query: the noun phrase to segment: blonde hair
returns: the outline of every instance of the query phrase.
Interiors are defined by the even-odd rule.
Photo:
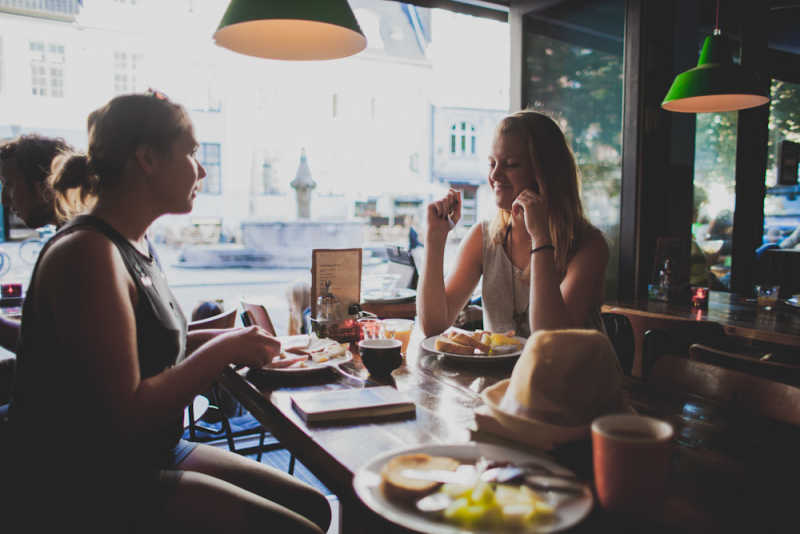
[[[87,121],[89,146],[87,154],[66,154],[55,158],[50,183],[56,193],[56,210],[59,217],[69,217],[78,201],[84,205],[94,202],[99,192],[117,186],[128,162],[138,147],[145,145],[151,147],[161,154],[166,154],[179,136],[192,128],[188,115],[183,107],[170,101],[160,93],[122,95],[114,98],[100,108],[90,113]]]
[[[561,129],[552,118],[542,113],[530,110],[523,110],[505,117],[497,126],[495,136],[506,135],[517,135],[526,142],[533,172],[538,175],[548,212],[548,224],[551,241],[555,249],[555,264],[558,271],[563,274],[570,257],[584,233],[591,225],[585,217],[580,196],[580,181],[579,170],[574,156]],[[511,221],[511,211],[499,209],[489,228],[490,235],[496,243],[503,243],[506,231]],[[536,187],[536,176],[531,176],[531,188]],[[529,266],[523,276],[526,280],[529,276]]]

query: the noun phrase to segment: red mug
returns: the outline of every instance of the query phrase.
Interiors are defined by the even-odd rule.
[[[674,431],[671,424],[655,418],[631,414],[619,414],[599,417],[593,421],[591,427],[595,484],[600,503],[606,510],[631,515],[647,515],[658,512],[664,500]]]

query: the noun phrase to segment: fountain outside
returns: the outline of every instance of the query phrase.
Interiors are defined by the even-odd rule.
[[[296,191],[297,218],[293,220],[279,220],[263,217],[249,217],[241,222],[242,244],[183,247],[180,257],[181,265],[187,267],[252,267],[275,268],[310,268],[313,248],[361,248],[365,227],[365,222],[342,219],[334,220],[316,220],[311,217],[312,192],[317,185],[312,176],[307,154],[303,148],[296,175],[289,185]]]

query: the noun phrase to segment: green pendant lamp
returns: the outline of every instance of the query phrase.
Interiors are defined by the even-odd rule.
[[[347,0],[231,0],[219,26],[213,36],[216,44],[242,54],[263,58],[293,60],[324,60],[346,57],[366,49],[366,38],[360,28]]]
[[[763,105],[769,101],[766,87],[762,88],[752,73],[733,62],[727,37],[722,35],[718,25],[718,16],[719,2],[717,2],[717,20],[713,34],[706,38],[696,67],[677,75],[661,106],[668,111],[689,113],[734,111]]]

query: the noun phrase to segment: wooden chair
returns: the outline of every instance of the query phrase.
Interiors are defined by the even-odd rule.
[[[689,347],[689,359],[730,369],[795,386],[800,386],[800,365],[784,363],[760,358],[758,356],[729,351],[701,344],[694,344]]]
[[[235,326],[237,310],[233,307],[232,309],[217,315],[203,319],[192,321],[188,324],[188,331],[203,329],[220,329],[231,328]]]
[[[624,373],[628,376],[632,375],[635,352],[634,334],[629,319],[624,315],[616,313],[605,312],[601,314],[607,334],[616,352]]]
[[[277,335],[276,330],[266,309],[263,305],[243,300],[241,300],[242,314],[243,323],[247,326],[252,325],[260,326],[273,336]]]
[[[800,426],[800,388],[772,380],[726,368],[672,355],[662,355],[654,364],[647,379],[647,385],[663,391],[679,391],[697,395],[723,406],[731,413],[748,414],[790,424],[796,426]]]
[[[641,377],[646,377],[658,357],[663,354],[671,354],[687,357],[689,346],[695,343],[716,344],[722,343],[725,338],[724,328],[718,323],[677,319],[665,319],[659,318],[652,321],[643,321],[640,326],[647,326],[642,337],[642,344],[639,369]]]

